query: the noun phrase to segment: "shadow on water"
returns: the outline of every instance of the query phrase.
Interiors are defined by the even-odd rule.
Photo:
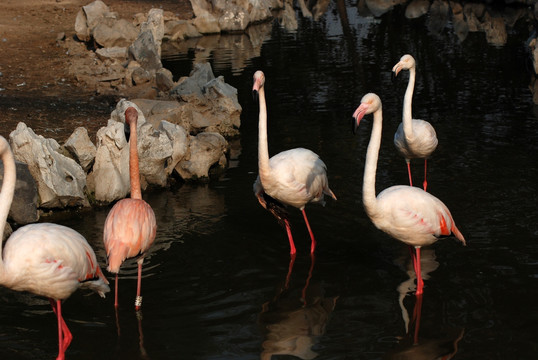
[[[291,3],[269,23],[250,27],[245,34],[209,36],[166,46],[164,64],[178,78],[189,74],[194,61],[210,61],[215,73],[237,89],[242,111],[241,139],[234,141],[235,158],[232,167],[219,179],[203,185],[185,184],[169,189],[143,193],[155,212],[158,224],[157,240],[144,263],[144,314],[134,312],[136,261],[125,262],[120,271],[119,337],[112,295],[104,299],[78,292],[65,302],[64,315],[75,337],[66,357],[80,359],[255,359],[378,359],[451,357],[461,359],[535,359],[538,348],[535,336],[537,330],[538,228],[537,196],[538,121],[532,102],[526,45],[532,14],[528,7],[463,3],[438,1],[389,2],[359,1],[355,3],[338,0],[330,3],[318,2]],[[384,126],[377,176],[377,190],[408,182],[405,162],[394,150],[392,139],[400,120],[407,76],[391,82],[391,69],[405,52],[413,54],[417,62],[417,78],[413,103],[413,116],[430,121],[437,131],[439,146],[429,161],[428,190],[446,203],[469,244],[465,248],[452,239],[443,239],[423,251],[424,296],[414,297],[415,279],[407,248],[373,227],[362,207],[362,177],[369,132],[364,126],[354,138],[349,130],[350,117],[365,92],[377,92],[383,100]],[[291,265],[286,233],[258,203],[251,189],[257,174],[257,105],[251,98],[252,76],[257,68],[265,71],[268,108],[269,154],[296,147],[306,147],[319,154],[328,167],[329,185],[339,199],[324,206],[307,205],[309,220],[318,241],[314,263],[308,254],[310,239],[299,211],[289,211],[298,253]],[[54,317],[46,300],[0,288],[0,357],[8,359],[54,358],[57,349]],[[73,227],[90,241],[101,264],[106,262],[101,238],[108,207],[51,216],[45,219]],[[410,10],[411,4],[429,4],[426,11],[419,7]]]

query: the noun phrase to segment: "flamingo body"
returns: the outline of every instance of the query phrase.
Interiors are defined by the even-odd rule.
[[[410,167],[410,159],[421,158],[425,159],[423,187],[425,191],[427,187],[426,173],[427,175],[427,160],[435,150],[438,144],[438,141],[435,130],[431,124],[425,120],[415,119],[412,118],[412,102],[416,73],[416,63],[414,58],[410,55],[406,53],[392,69],[396,76],[402,70],[409,70],[409,80],[404,99],[402,120],[394,136],[394,142],[395,146],[399,152],[405,159],[407,165],[410,184],[412,187],[412,179]]]
[[[4,248],[4,270],[9,279],[6,286],[16,291],[27,291],[57,300],[67,299],[71,294],[79,288],[88,288],[98,293],[103,297],[109,290],[108,283],[100,269],[94,252],[83,236],[71,228],[51,223],[40,223],[27,225],[17,230],[11,235]]]
[[[137,129],[138,111],[133,107],[128,107],[125,112],[126,134],[130,134],[129,147],[129,166],[131,198],[122,199],[115,204],[109,213],[105,221],[103,238],[108,260],[108,271],[115,273],[115,307],[118,307],[118,274],[120,266],[125,259],[140,255],[138,260],[137,293],[135,300],[135,309],[139,310],[142,303],[141,288],[142,266],[144,257],[146,252],[154,242],[156,235],[156,222],[155,215],[150,205],[145,202],[142,198],[140,183],[139,164],[137,145]]]
[[[281,152],[269,158],[267,135],[267,113],[264,88],[265,76],[262,71],[256,71],[254,75],[253,93],[258,95],[259,101],[258,164],[259,174],[253,186],[254,192],[262,206],[272,212],[277,218],[283,222],[286,228],[290,245],[290,253],[295,255],[296,251],[288,219],[284,216],[280,210],[274,210],[276,206],[270,206],[264,194],[284,204],[293,206],[301,210],[303,217],[311,238],[311,253],[314,252],[316,243],[304,209],[306,204],[310,202],[325,204],[324,199],[325,194],[336,200],[336,195],[329,189],[325,163],[313,152],[303,148],[297,148]]]
[[[465,240],[457,228],[449,210],[441,200],[419,188],[402,185],[389,187],[377,195],[377,206],[376,211],[369,215],[375,226],[396,239],[414,247],[430,245],[434,243],[441,237],[453,234],[465,244]]]
[[[374,113],[374,122],[366,156],[363,184],[363,204],[368,215],[376,227],[398,240],[415,247],[414,264],[417,280],[417,295],[422,294],[422,280],[420,266],[420,247],[433,244],[441,237],[453,235],[465,245],[465,239],[457,227],[449,210],[443,202],[434,196],[419,188],[402,185],[389,187],[376,196],[375,181],[379,151],[381,143],[382,125],[382,106],[380,98],[376,94],[368,93],[361,100],[361,104],[352,115],[356,119],[355,128],[359,125],[362,118],[368,114]]]
[[[298,208],[300,210],[304,209],[305,205],[310,202],[324,204],[324,194],[333,195],[328,186],[328,179],[326,175],[326,166],[317,154],[307,149],[301,148],[296,148],[279,153],[270,158],[269,163],[271,170],[270,176],[268,176],[262,184],[259,175],[254,185],[254,192],[257,194],[262,191],[285,204]]]
[[[150,206],[144,200],[127,198],[119,201],[115,204],[109,213],[105,222],[104,235],[105,248],[107,249],[108,264],[107,271],[114,273],[118,273],[120,267],[124,260],[144,253],[151,247],[156,235],[156,221],[154,213]]]
[[[103,298],[106,292],[110,291],[108,283],[99,266],[94,252],[84,237],[73,229],[60,225],[49,223],[40,223],[27,225],[18,229],[8,238],[4,247],[0,244],[0,284],[16,291],[26,291],[49,298],[54,312],[57,316],[59,350],[57,359],[61,360],[65,359],[65,352],[73,337],[62,316],[61,301],[66,299],[79,288],[88,288],[100,294]],[[16,181],[16,169],[13,155],[5,138],[0,136],[0,154],[4,167],[4,175],[0,197],[0,234],[3,234],[7,217],[13,198]]]

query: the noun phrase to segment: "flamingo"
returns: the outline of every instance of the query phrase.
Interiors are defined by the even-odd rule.
[[[406,53],[392,69],[396,76],[402,70],[409,70],[409,81],[404,98],[404,102],[402,120],[394,136],[394,143],[397,149],[405,159],[407,166],[410,186],[412,186],[412,179],[410,165],[410,159],[417,158],[424,158],[424,174],[423,189],[427,191],[427,181],[426,177],[427,171],[427,160],[436,148],[438,144],[435,130],[431,124],[424,120],[416,119],[412,119],[412,100],[415,81],[416,69],[415,59],[410,55]]]
[[[253,94],[259,98],[259,111],[258,160],[259,174],[253,186],[254,192],[260,204],[272,213],[286,228],[290,246],[290,254],[295,254],[296,252],[289,221],[281,203],[295,207],[301,211],[311,238],[311,254],[315,251],[316,242],[305,211],[305,205],[310,202],[325,205],[324,194],[330,196],[336,201],[336,197],[329,187],[326,172],[326,166],[317,154],[307,149],[297,148],[281,152],[269,158],[267,135],[267,114],[264,87],[266,77],[262,71],[256,71],[254,77]]]
[[[137,287],[135,302],[135,309],[140,310],[142,304],[141,285],[142,266],[145,254],[155,240],[156,232],[156,222],[155,215],[150,205],[142,199],[139,174],[139,167],[137,147],[137,128],[138,112],[133,106],[125,110],[125,121],[130,132],[126,132],[127,141],[131,133],[129,144],[130,189],[131,197],[120,200],[113,207],[106,218],[104,228],[104,241],[108,262],[107,270],[115,274],[115,307],[118,308],[118,273],[121,265],[125,259],[140,255],[137,261],[138,266]]]
[[[99,266],[94,252],[84,237],[73,229],[60,225],[49,223],[28,224],[15,231],[7,240],[2,252],[2,243],[0,238],[0,284],[8,288],[18,291],[26,291],[49,298],[53,310],[57,317],[59,350],[57,359],[61,360],[65,358],[65,352],[72,340],[73,336],[62,316],[61,301],[67,298],[79,288],[86,288],[95,291],[103,298],[110,289],[108,283]],[[8,143],[4,137],[0,136],[0,157],[4,166],[4,174],[0,196],[0,234],[3,234],[9,210],[12,204],[16,182],[16,170],[14,158]]]
[[[382,124],[382,106],[380,98],[376,94],[370,93],[363,96],[360,105],[353,114],[355,131],[364,115],[373,113],[374,122],[367,151],[363,181],[363,203],[368,216],[376,227],[396,239],[415,248],[415,253],[413,257],[414,267],[417,277],[417,286],[416,295],[421,295],[423,291],[423,282],[421,274],[420,253],[421,247],[435,243],[441,237],[453,235],[466,246],[465,239],[457,227],[447,206],[436,197],[417,187],[402,185],[389,187],[376,196],[375,181],[378,157],[381,142]]]

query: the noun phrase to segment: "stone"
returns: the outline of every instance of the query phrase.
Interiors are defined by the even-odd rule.
[[[405,17],[409,19],[415,19],[427,14],[430,6],[430,1],[428,0],[412,0],[407,6],[405,12]]]
[[[178,163],[183,160],[183,159],[187,153],[189,146],[189,136],[187,132],[183,127],[176,124],[171,123],[164,120],[159,123],[159,131],[163,133],[168,137],[171,142],[172,146],[172,153],[171,157],[166,166],[165,170],[167,175],[171,175]]]
[[[108,6],[99,0],[95,1],[82,7],[77,14],[75,22],[75,32],[77,37],[80,41],[87,42],[91,40],[91,31],[98,21],[102,19],[109,10]]]
[[[246,9],[238,6],[230,5],[224,10],[222,15],[218,18],[218,24],[221,30],[222,31],[226,32],[241,31],[245,30],[250,23],[250,16],[246,10]]]
[[[152,8],[148,13],[148,17],[146,22],[142,23],[140,28],[140,32],[151,31],[153,38],[160,58],[161,52],[161,48],[162,40],[164,36],[164,25],[163,10],[161,9]]]
[[[172,142],[166,134],[156,130],[148,121],[138,128],[138,140],[137,145],[139,157],[139,168],[141,179],[141,184],[157,185],[163,187],[167,185],[168,179],[168,175],[165,169],[167,161],[171,158],[173,153]]]
[[[138,68],[133,69],[131,76],[132,77],[132,81],[134,85],[140,85],[148,82],[152,80],[153,78],[151,74],[143,68],[142,67],[138,67]]]
[[[170,70],[163,68],[162,68],[158,70],[157,71],[155,75],[155,82],[157,87],[160,91],[167,92],[171,89],[172,89],[174,85],[173,76],[172,72]]]
[[[17,177],[14,195],[14,200],[12,203],[9,213],[9,218],[19,225],[23,225],[35,222],[39,220],[39,215],[37,207],[38,199],[38,195],[36,183],[29,170],[28,165],[18,161],[15,161]],[[0,162],[0,183],[3,183],[3,164]]]
[[[15,158],[28,165],[29,170],[36,182],[40,200],[40,208],[59,208],[71,206],[90,206],[84,192],[86,185],[86,175],[82,167],[73,160],[59,153],[60,145],[54,140],[37,135],[21,121],[10,135],[10,141]]]
[[[161,62],[158,48],[152,33],[149,29],[145,31],[140,33],[137,38],[129,47],[129,58],[136,61],[145,69],[149,71],[155,71],[163,67]]]
[[[227,147],[227,142],[222,135],[218,133],[208,132],[204,132],[197,135],[191,139],[187,156],[175,168],[179,175],[184,179],[209,179],[209,169],[216,164],[223,169],[227,162],[225,154]]]
[[[127,58],[127,49],[126,47],[122,47],[114,46],[115,47],[104,48],[100,48],[95,51],[96,54],[98,58],[102,61],[109,60],[114,61],[118,61],[122,62],[126,60]]]
[[[171,21],[165,22],[165,37],[172,41],[184,40],[186,39],[200,37],[203,35],[197,30],[192,21],[182,20],[175,20]]]
[[[92,142],[89,136],[86,128],[82,127],[75,128],[75,130],[65,143],[64,146],[74,158],[81,166],[86,173],[91,167],[95,159],[96,153],[96,146]]]
[[[113,21],[111,25],[110,25],[105,22],[98,23],[93,30],[93,37],[96,43],[102,47],[108,48],[113,47],[128,47],[138,37],[138,31],[132,23],[124,19]]]

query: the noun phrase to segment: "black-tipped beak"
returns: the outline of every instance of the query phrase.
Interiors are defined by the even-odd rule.
[[[259,94],[257,90],[255,89],[253,89],[252,92],[253,99],[254,101],[258,101],[259,97]]]
[[[357,131],[358,125],[357,119],[354,117],[352,117],[352,133],[355,135]]]
[[[124,123],[124,131],[125,137],[127,142],[129,142],[130,136],[130,126],[126,123]]]
[[[396,81],[397,75],[393,70],[391,73],[391,82],[394,83]]]

